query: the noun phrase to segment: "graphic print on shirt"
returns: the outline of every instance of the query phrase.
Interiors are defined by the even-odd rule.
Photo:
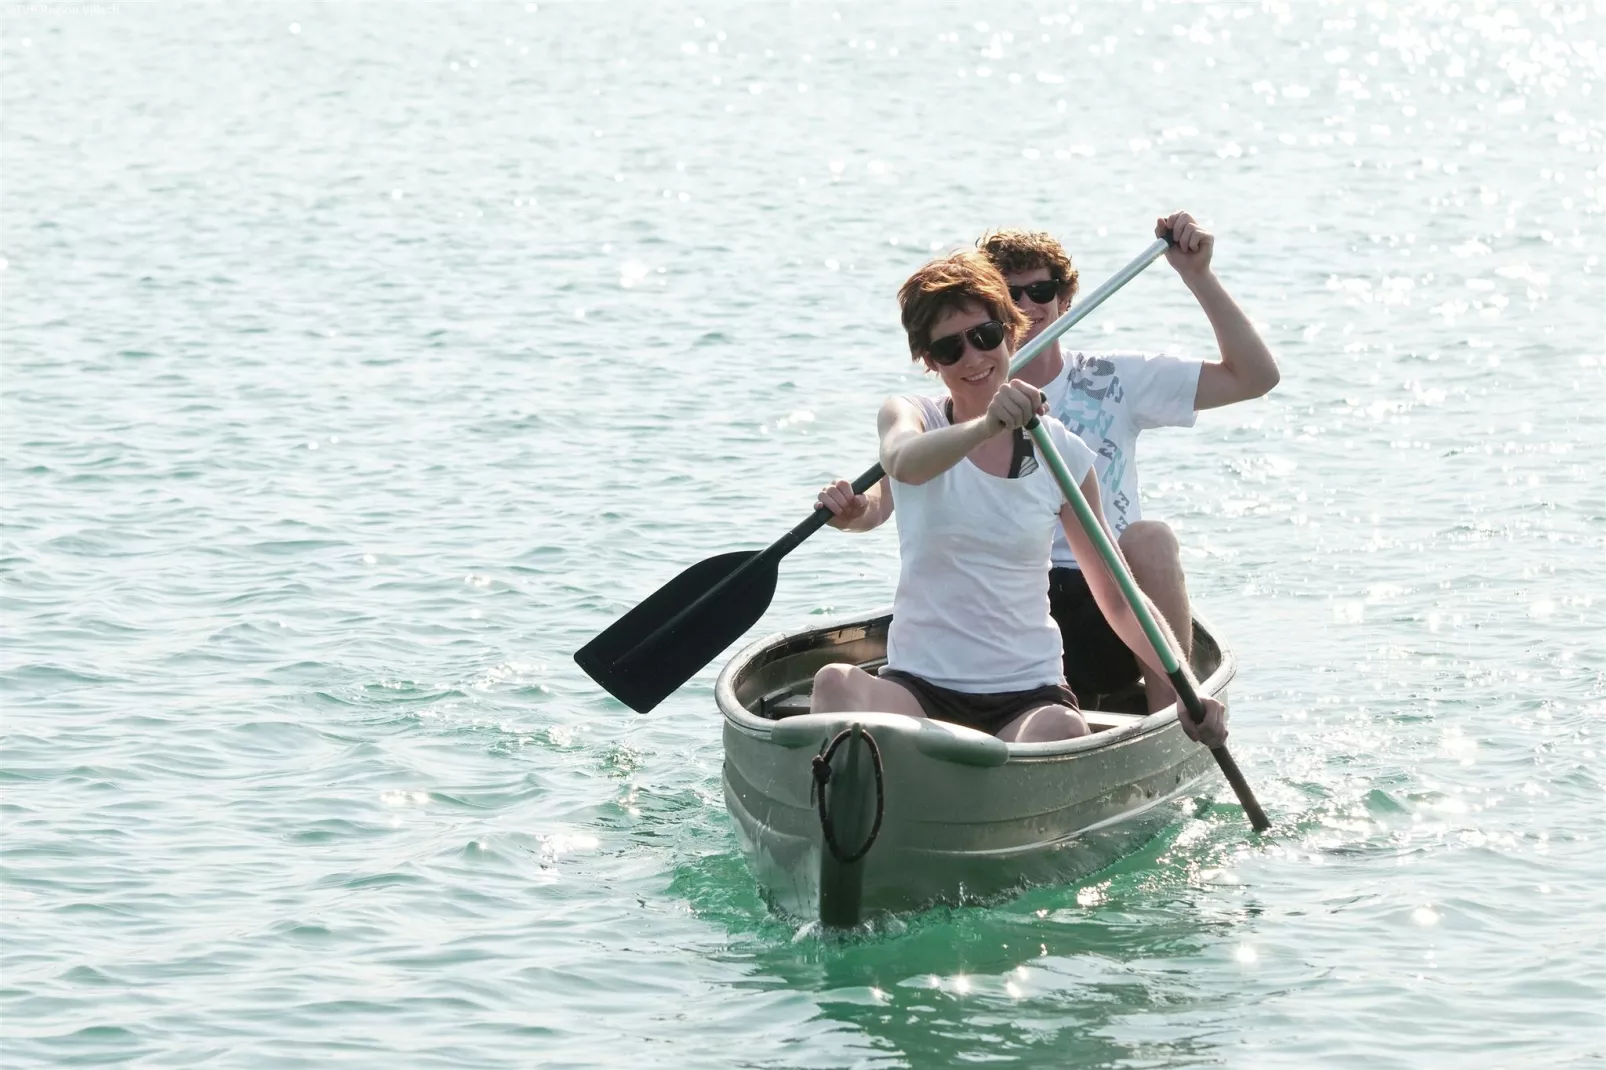
[[[1124,399],[1125,392],[1113,361],[1092,357],[1071,364],[1067,388],[1062,395],[1058,410],[1054,413],[1067,428],[1094,449],[1105,514],[1115,535],[1119,537],[1129,525],[1128,512],[1132,501],[1124,490],[1129,459],[1118,443],[1109,436],[1117,418],[1115,411],[1105,408],[1105,403],[1118,404]]]
[[[1072,390],[1081,390],[1090,397],[1101,401],[1106,400],[1119,404],[1124,399],[1124,392],[1112,361],[1097,357],[1088,357],[1071,365],[1069,379]],[[1106,383],[1100,386],[1100,379],[1107,379]]]

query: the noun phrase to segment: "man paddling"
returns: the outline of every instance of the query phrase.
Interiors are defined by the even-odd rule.
[[[1104,515],[1136,580],[1176,635],[1186,659],[1192,647],[1191,614],[1177,540],[1167,524],[1141,518],[1135,457],[1136,435],[1149,427],[1193,425],[1197,412],[1265,395],[1280,379],[1275,361],[1249,321],[1210,270],[1214,239],[1187,212],[1157,219],[1156,235],[1174,237],[1166,258],[1195,295],[1216,333],[1220,362],[1204,362],[1138,353],[1064,355],[1057,340],[1021,372],[1019,378],[1043,390],[1051,413],[1095,451]],[[1050,576],[1051,611],[1062,632],[1066,681],[1086,707],[1135,681],[1140,670],[1127,644],[1116,636],[1093,600],[1064,536],[1055,539]],[[1009,230],[989,232],[976,244],[1004,273],[1013,300],[1029,321],[1028,342],[1068,309],[1077,289],[1077,273],[1060,243],[1047,234]],[[844,480],[822,489],[819,500],[836,514],[830,524],[845,530],[868,531],[888,519],[893,505],[884,483],[858,496]],[[1149,673],[1145,683],[1149,708],[1156,711],[1176,700],[1168,681]]]
[[[1137,436],[1149,427],[1192,427],[1200,410],[1222,407],[1265,395],[1281,378],[1275,360],[1251,323],[1211,270],[1214,238],[1185,211],[1156,220],[1156,235],[1173,237],[1167,260],[1197,299],[1215,333],[1220,360],[1208,362],[1140,352],[1064,354],[1056,340],[1019,374],[1021,379],[1044,390],[1052,414],[1095,451],[1104,513],[1135,579],[1169,623],[1189,656],[1192,644],[1191,611],[1177,539],[1167,523],[1142,517],[1136,451]],[[1072,688],[1089,703],[1134,681],[1139,670],[1128,647],[1112,633],[1094,602],[1069,547],[1059,538],[1052,553],[1051,608],[1065,635],[1066,674]],[[1048,234],[1003,230],[984,235],[977,243],[1007,278],[1012,298],[1031,323],[1028,341],[1068,309],[1077,289],[1077,274],[1062,245]],[[1156,711],[1175,700],[1168,681],[1152,675],[1145,681],[1149,708]]]

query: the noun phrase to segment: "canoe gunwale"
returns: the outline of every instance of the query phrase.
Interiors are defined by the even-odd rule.
[[[776,632],[753,640],[734,655],[722,669],[715,684],[715,699],[728,725],[750,737],[767,740],[780,720],[755,715],[738,699],[736,688],[744,673],[767,654],[794,643],[807,650],[806,637],[872,625],[891,614],[890,607],[867,613],[861,612],[837,617],[794,633]],[[1127,724],[1104,729],[1079,738],[1037,743],[1008,743],[1007,764],[1031,764],[1079,757],[1158,732],[1180,731],[1174,705]],[[1231,651],[1217,640],[1215,630],[1196,611],[1193,615],[1196,661],[1200,646],[1198,636],[1202,633],[1217,658],[1211,672],[1198,683],[1201,694],[1219,697],[1236,674],[1236,660]]]

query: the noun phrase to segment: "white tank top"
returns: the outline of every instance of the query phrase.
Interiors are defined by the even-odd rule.
[[[902,563],[888,639],[888,668],[904,671],[944,687],[972,694],[1026,690],[1063,681],[1061,635],[1049,611],[1048,578],[1050,549],[1063,496],[1046,463],[1012,480],[983,472],[967,457],[925,484],[907,484],[890,478]],[[1093,452],[1053,417],[1040,418],[1079,485],[1093,464]],[[949,425],[941,399],[911,396],[929,431]]]

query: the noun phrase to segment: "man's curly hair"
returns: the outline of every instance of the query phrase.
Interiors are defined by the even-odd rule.
[[[1049,269],[1051,278],[1060,283],[1060,297],[1068,301],[1074,298],[1078,290],[1079,274],[1060,242],[1045,232],[1032,232],[1015,229],[999,229],[987,232],[977,240],[977,248],[984,253],[1003,274],[1012,274],[1044,267]]]

